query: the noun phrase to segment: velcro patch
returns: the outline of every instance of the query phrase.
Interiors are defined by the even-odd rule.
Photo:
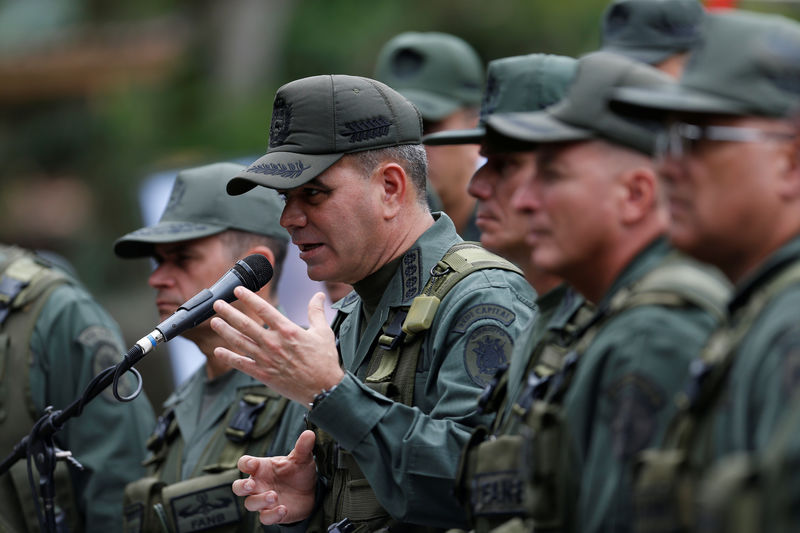
[[[472,481],[471,500],[473,515],[478,516],[505,515],[525,515],[524,498],[525,485],[519,470],[509,470],[511,471],[491,472],[476,474]]]
[[[93,325],[82,331],[76,340],[84,347],[87,352],[92,353],[92,371],[95,376],[107,368],[118,364],[122,359],[122,348],[118,343],[116,335],[106,327],[98,325]],[[118,383],[118,392],[123,396],[128,396],[136,390],[137,382],[134,376],[130,374],[125,374]],[[116,403],[111,387],[106,387],[101,394],[104,399]]]
[[[492,379],[498,369],[508,364],[513,348],[513,340],[507,332],[499,327],[491,325],[485,325],[477,328],[470,334],[465,345],[464,358],[465,367],[473,382],[482,387],[486,386]]]
[[[208,529],[236,523],[240,520],[240,512],[229,483],[220,485],[172,499],[170,503],[176,526],[177,533],[191,533]]]
[[[494,319],[508,327],[515,319],[515,314],[510,310],[502,306],[495,304],[478,304],[467,309],[464,313],[458,320],[453,328],[453,331],[463,333],[475,322],[482,319]]]
[[[645,448],[654,444],[653,439],[658,429],[658,411],[665,405],[667,395],[660,386],[647,377],[637,374],[628,374],[621,378],[607,389],[607,393],[613,405],[613,416],[611,422],[611,430],[613,434],[613,452],[617,458],[629,458]]]

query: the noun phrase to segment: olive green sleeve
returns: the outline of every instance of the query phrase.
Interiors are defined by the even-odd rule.
[[[127,483],[143,476],[145,472],[140,464],[145,456],[145,442],[155,423],[152,407],[144,393],[128,404],[115,401],[109,387],[86,406],[82,415],[67,422],[57,436],[59,446],[70,451],[85,468],[83,472],[74,471],[73,483],[87,531],[114,531],[120,528],[122,509],[122,490]],[[33,357],[30,378],[33,403],[39,411],[50,404],[59,410],[80,396],[90,380],[103,369],[118,362],[124,352],[122,338],[115,321],[79,286],[64,284],[53,291],[38,319],[31,340]],[[126,377],[122,394],[130,393],[135,383]]]

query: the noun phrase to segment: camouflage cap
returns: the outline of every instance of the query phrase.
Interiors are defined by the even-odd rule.
[[[616,105],[625,104],[657,111],[778,117],[786,116],[794,112],[800,102],[800,24],[783,16],[760,14],[742,11],[708,14],[703,42],[693,50],[679,83],[669,83],[645,90],[629,88],[615,90],[612,98]]]
[[[374,77],[392,87],[416,105],[425,120],[439,121],[462,107],[477,107],[481,101],[484,73],[483,63],[474,49],[462,39],[450,34],[435,32],[405,32],[396,36],[386,43],[379,53]]]
[[[609,5],[604,14],[602,26],[602,45],[601,50],[620,54],[630,58],[653,65],[659,63],[674,54],[687,51],[699,41],[702,33],[701,29],[705,11],[698,0],[615,0]]]
[[[569,57],[545,54],[531,54],[498,59],[490,62],[487,71],[487,82],[481,106],[479,125],[475,129],[441,131],[423,137],[423,143],[431,145],[466,144],[481,142],[485,134],[485,123],[488,117],[495,113],[538,111],[558,102],[563,96],[572,80],[576,69],[576,60]]]
[[[275,191],[263,188],[252,191],[240,198],[231,198],[225,191],[227,180],[243,169],[243,165],[224,162],[183,170],[177,175],[165,210],[157,224],[145,227],[121,237],[114,243],[114,251],[119,257],[128,258],[150,256],[156,243],[169,243],[206,237],[231,229],[240,230],[288,241],[289,236],[286,230],[280,226],[279,220],[283,209],[283,202]]]
[[[322,75],[295,80],[279,88],[274,101],[267,153],[235,176],[228,184],[227,190],[230,195],[242,194],[258,185],[280,189],[290,189],[301,185],[316,177],[348,153],[408,144],[420,144],[422,126],[419,112],[408,100],[386,85],[368,78],[343,75]]]
[[[575,78],[566,95],[560,102],[542,111],[531,113],[494,114],[487,119],[487,130],[517,141],[532,143],[566,142],[602,138],[648,154],[652,153],[658,128],[657,123],[640,120],[616,113],[609,108],[607,98],[615,87],[658,87],[671,80],[669,76],[643,63],[615,54],[604,52],[596,52],[579,58]]]

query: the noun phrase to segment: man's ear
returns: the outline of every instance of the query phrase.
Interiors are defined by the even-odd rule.
[[[658,201],[658,180],[654,170],[646,166],[637,166],[628,170],[624,170],[619,179],[623,191],[621,202],[620,216],[623,224],[634,224],[642,219],[655,208]]]
[[[402,166],[394,162],[385,162],[377,168],[375,178],[379,183],[381,187],[381,199],[384,212],[384,217],[387,219],[394,218],[402,208],[407,201],[407,197],[410,193],[409,182],[409,178]]]
[[[786,143],[785,150],[781,150],[781,157],[779,161],[783,166],[779,169],[780,173],[779,193],[784,199],[796,201],[800,196],[800,136],[790,143]]]

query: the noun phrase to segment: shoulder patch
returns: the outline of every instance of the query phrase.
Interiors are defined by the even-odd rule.
[[[505,307],[495,304],[477,304],[467,309],[457,321],[452,330],[456,332],[464,332],[475,322],[481,319],[492,319],[497,321],[508,327],[515,319],[515,313]]]
[[[654,444],[653,439],[658,429],[658,411],[664,407],[667,396],[664,390],[657,384],[647,377],[637,374],[628,374],[619,379],[607,389],[606,393],[612,405],[611,432],[613,436],[613,454],[619,458],[630,458],[643,449]]]
[[[420,249],[415,247],[407,252],[402,259],[401,268],[403,291],[403,299],[408,300],[418,295],[422,289],[422,273],[421,254]]]
[[[498,326],[490,325],[485,325],[477,328],[467,338],[464,351],[464,365],[473,382],[480,386],[485,387],[491,381],[498,369],[508,364],[513,348],[513,340],[507,332]]]
[[[92,325],[83,330],[77,339],[87,353],[91,353],[93,375],[97,375],[108,367],[116,365],[122,358],[123,353],[116,336],[112,331],[102,325]],[[135,391],[137,384],[133,375],[127,374],[120,380],[118,389],[119,393],[124,396],[130,395]],[[113,395],[112,389],[109,385],[101,394],[106,400],[117,403]]]

